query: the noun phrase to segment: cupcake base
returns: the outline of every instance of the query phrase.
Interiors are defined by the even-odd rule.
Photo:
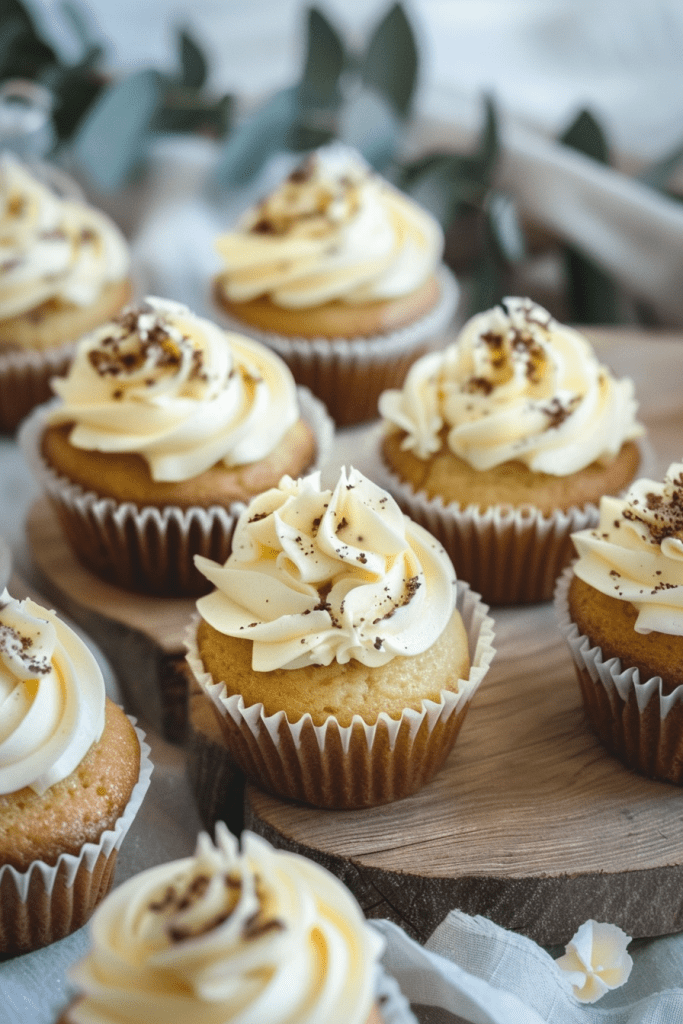
[[[433,308],[410,325],[371,337],[336,338],[320,337],[312,338],[292,337],[258,329],[228,317],[222,307],[222,319],[232,330],[241,330],[273,349],[288,365],[298,383],[307,387],[322,400],[338,426],[345,426],[374,419],[378,416],[377,401],[383,389],[400,387],[412,363],[440,340],[452,319],[458,302],[459,290],[456,280],[443,265],[437,273],[439,297]]]
[[[247,777],[275,795],[323,807],[342,809],[369,807],[406,797],[426,784],[441,768],[459,733],[472,698],[487,671],[494,652],[492,622],[478,595],[471,592],[468,585],[459,581],[457,603],[468,637],[471,666],[468,680],[460,680],[457,692],[442,690],[440,701],[422,700],[422,711],[406,709],[398,720],[381,712],[375,725],[368,725],[360,716],[354,715],[350,726],[341,726],[332,715],[322,725],[316,726],[308,714],[291,724],[283,711],[267,716],[261,703],[247,707],[240,695],[228,697],[223,683],[214,681],[204,668],[195,641],[196,621],[188,634],[188,662],[198,682],[214,703],[226,750]]]
[[[623,668],[620,658],[603,659],[603,651],[592,644],[588,636],[582,635],[570,615],[568,595],[573,575],[569,567],[557,582],[555,602],[559,626],[570,648],[582,696],[586,717],[591,727],[607,750],[629,768],[649,778],[683,785],[683,684],[666,694],[661,676],[653,676],[642,681],[640,670],[632,667]]]
[[[123,811],[112,828],[104,831],[97,842],[86,842],[76,854],[62,853],[52,865],[38,859],[22,872],[8,864],[0,868],[0,959],[6,959],[41,948],[69,935],[85,924],[112,886],[118,850],[141,804],[149,785],[152,769],[149,754],[150,748],[144,741],[144,734],[136,728],[140,749],[140,764],[138,780]]]
[[[100,497],[57,474],[40,454],[47,407],[40,407],[25,421],[20,432],[20,444],[32,470],[51,502],[68,542],[81,562],[99,577],[126,590],[163,596],[198,596],[210,589],[210,584],[194,565],[193,556],[198,553],[222,564],[230,553],[233,530],[245,504],[237,501],[226,507],[216,504],[209,507],[151,506],[141,507],[131,502],[118,502],[112,497]],[[309,424],[316,441],[316,458],[308,473],[323,465],[331,447],[333,428],[324,406],[305,389],[299,388],[298,395],[302,418]]]

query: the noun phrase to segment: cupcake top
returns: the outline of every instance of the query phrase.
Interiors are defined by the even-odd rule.
[[[441,351],[426,355],[412,365],[402,389],[383,392],[378,407],[389,427],[406,432],[401,446],[423,460],[445,446],[478,471],[514,460],[524,463],[533,471],[559,476],[571,475],[595,462],[609,462],[618,454],[624,442],[640,436],[644,430],[636,420],[637,405],[630,379],[615,380],[608,369],[599,363],[590,343],[577,331],[558,323],[548,312],[527,298],[507,298],[498,306],[468,320],[455,342]]]
[[[382,939],[366,924],[359,906],[343,884],[323,868],[298,855],[275,850],[261,838],[244,832],[241,853],[236,840],[220,820],[216,826],[216,846],[202,833],[194,857],[154,867],[126,881],[108,896],[91,920],[92,952],[69,974],[84,996],[69,1011],[69,1019],[78,1024],[93,1020],[114,1024],[199,1024],[263,1022],[279,1024],[365,1024],[372,1006],[375,965],[382,949]]]
[[[5,152],[0,162],[0,321],[23,314],[51,299],[58,299],[79,306],[88,306],[96,300],[107,283],[122,280],[127,276],[129,265],[127,245],[119,229],[105,214],[82,202],[61,198],[39,181],[14,157]]]
[[[80,638],[54,614],[28,599],[21,602],[13,599],[6,589],[0,596],[0,794],[9,794],[28,786],[39,794],[71,774],[103,732],[105,717],[105,688],[101,672],[93,656]]]
[[[443,236],[440,226],[429,213],[376,174],[356,152],[338,143],[314,152],[269,196],[246,213],[235,230],[218,238],[216,245],[225,267],[219,278],[220,287],[230,301],[243,302],[265,295],[276,305],[289,308],[308,308],[335,300],[355,305],[406,295],[420,287],[438,267],[443,249]]]
[[[193,478],[219,462],[232,466],[254,463],[269,454],[299,417],[295,381],[285,364],[265,346],[223,329],[170,300],[149,297],[137,307],[130,307],[111,322],[84,336],[66,378],[53,378],[52,387],[63,402],[48,413],[49,424],[74,423],[68,439],[76,448],[113,453],[137,453],[146,460],[153,481],[179,481]]]
[[[220,633],[253,641],[252,666],[256,671],[330,664],[334,660],[343,665],[352,659],[370,667],[384,665],[395,657],[416,655],[430,648],[451,620],[456,600],[456,577],[449,557],[434,537],[403,514],[391,496],[354,469],[347,474],[343,468],[334,490],[322,490],[319,472],[295,481],[286,475],[276,487],[255,498],[238,519],[231,553],[224,566],[198,555],[194,563],[218,589],[196,602],[202,618]]]
[[[638,613],[634,627],[638,633],[655,632],[683,636],[683,463],[674,463],[668,468],[663,484],[643,478],[632,485],[624,498],[602,497],[600,504],[600,521],[596,529],[582,531],[571,535],[579,556],[573,571],[582,580],[604,594],[631,603]]]

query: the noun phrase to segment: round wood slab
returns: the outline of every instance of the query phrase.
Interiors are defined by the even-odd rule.
[[[31,554],[40,575],[41,590],[91,636],[112,664],[126,697],[126,709],[171,740],[180,741],[184,735],[187,718],[188,678],[186,674],[184,633],[195,610],[195,599],[157,598],[125,591],[100,579],[83,566],[73,554],[65,540],[58,521],[46,499],[40,499],[32,506],[26,525]]]
[[[441,773],[424,789],[403,801],[369,810],[330,812],[286,802],[247,786],[245,824],[275,844],[316,859],[344,880],[370,917],[389,917],[423,942],[452,908],[486,916],[545,945],[565,944],[587,918],[619,924],[631,936],[654,936],[683,930],[683,789],[638,777],[605,752],[584,721],[580,695],[569,652],[556,627],[553,607],[545,605],[495,613],[497,653],[491,670],[474,699],[454,749]]]

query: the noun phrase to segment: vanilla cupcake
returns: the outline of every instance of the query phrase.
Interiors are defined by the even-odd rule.
[[[570,644],[588,720],[605,747],[628,766],[645,775],[679,784],[683,782],[683,464],[671,464],[663,483],[640,478],[622,499],[604,497],[600,504],[600,520],[596,528],[572,535],[579,557],[558,583],[556,603],[561,628]]]
[[[148,787],[151,767],[137,731],[120,709],[107,699],[99,666],[83,642],[55,614],[29,600],[17,602],[5,591],[0,597],[0,892],[0,957],[6,958],[45,946],[81,927],[112,885],[117,851]]]
[[[130,298],[128,247],[118,228],[106,215],[80,201],[59,196],[8,153],[0,156],[0,388],[0,429],[12,431],[32,407],[50,397],[49,380],[55,374],[66,371],[75,340],[116,314]]]
[[[411,363],[440,339],[454,314],[458,286],[442,262],[443,236],[440,226],[429,213],[376,174],[356,152],[338,143],[316,151],[268,197],[245,213],[236,229],[218,238],[217,249],[225,267],[214,280],[214,300],[234,322],[274,348],[289,365],[297,381],[307,386],[324,401],[339,426],[376,418],[378,396],[384,388],[400,386]]]
[[[278,487],[257,497],[239,518],[230,559],[222,566],[198,556],[197,565],[217,589],[197,602],[200,619],[190,638],[188,661],[200,685],[213,702],[230,757],[251,779],[278,795],[328,807],[363,807],[399,798],[419,789],[438,771],[454,743],[472,698],[493,656],[491,622],[477,596],[459,582],[441,545],[426,531],[403,515],[391,497],[356,471],[342,472],[334,490],[322,490],[318,473],[297,481],[285,476]]]
[[[380,1016],[376,1003],[378,964],[384,941],[368,924],[350,891],[324,868],[301,856],[273,849],[266,841],[251,833],[243,834],[241,852],[234,838],[220,821],[216,828],[216,845],[201,833],[194,856],[157,866],[129,879],[112,893],[91,921],[92,951],[69,972],[80,995],[65,1011],[60,1024],[138,1024],[158,1021],[191,1024],[266,1022],[270,1024],[405,1024],[415,1018],[394,1003]]]
[[[80,340],[70,374],[51,383],[61,401],[39,408],[21,431],[24,448],[58,515],[67,538],[80,560],[96,574],[125,588],[166,595],[197,594],[208,588],[191,561],[195,553],[226,559],[236,518],[252,495],[275,484],[285,472],[301,473],[323,459],[331,437],[331,424],[322,405],[296,386],[286,365],[265,346],[239,335],[229,333],[171,300],[150,298]]]
[[[636,477],[641,454],[635,440],[643,434],[630,379],[617,380],[599,363],[588,341],[577,331],[560,324],[529,299],[509,298],[492,310],[474,317],[465,325],[455,343],[418,361],[411,369],[402,390],[386,391],[379,400],[384,429],[380,452],[387,474],[382,479],[407,513],[431,530],[445,545],[460,577],[465,578],[492,604],[521,603],[551,599],[555,580],[572,555],[570,533],[595,524],[601,495],[619,493]]]

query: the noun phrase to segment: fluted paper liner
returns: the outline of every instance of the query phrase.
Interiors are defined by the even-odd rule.
[[[230,754],[245,774],[271,793],[323,807],[352,808],[371,806],[402,798],[422,787],[440,769],[457,737],[472,698],[485,675],[493,656],[493,622],[479,595],[471,591],[468,584],[458,580],[457,603],[468,637],[471,667],[468,679],[458,681],[458,692],[442,691],[440,701],[422,700],[422,710],[406,709],[398,720],[382,712],[373,726],[354,714],[351,726],[341,727],[332,715],[320,726],[314,725],[309,714],[290,724],[284,712],[266,716],[261,702],[245,708],[241,695],[228,696],[223,682],[217,682],[205,671],[195,642],[196,620],[191,626],[187,637],[188,661],[198,682],[214,703]]]
[[[459,286],[450,271],[442,264],[437,273],[441,296],[435,307],[414,323],[386,334],[370,337],[325,339],[292,338],[260,330],[231,317],[225,310],[221,310],[223,324],[248,335],[271,348],[286,362],[298,383],[307,387],[322,400],[339,427],[375,419],[378,415],[377,402],[382,391],[388,388],[400,388],[412,363],[439,340],[453,318],[459,300]]]
[[[145,741],[145,734],[136,727],[135,731],[140,744],[140,766],[139,777],[126,807],[112,829],[103,832],[98,843],[85,843],[77,855],[62,853],[52,867],[42,861],[35,861],[23,873],[10,865],[0,866],[0,960],[43,947],[68,935],[82,926],[111,888],[118,850],[136,815],[149,786],[153,766],[149,758],[150,748]],[[128,716],[134,726],[136,720]]]
[[[193,555],[199,554],[223,564],[230,553],[232,537],[238,517],[246,506],[239,501],[226,508],[221,506],[181,508],[176,506],[140,508],[132,503],[120,503],[111,498],[101,498],[60,476],[50,468],[41,455],[41,440],[50,404],[38,408],[22,425],[18,440],[33,472],[50,499],[69,543],[81,561],[97,575],[125,589],[168,596],[198,596],[212,587],[194,565]],[[308,472],[321,467],[329,456],[333,435],[333,425],[323,404],[304,388],[297,388],[301,416],[310,424],[316,439],[317,454],[315,464]]]
[[[49,400],[54,396],[49,384],[52,377],[64,375],[67,371],[75,350],[75,343],[70,343],[54,349],[39,350],[22,350],[0,351],[0,431],[10,432],[15,430],[18,425],[36,406]]]
[[[581,530],[595,528],[599,519],[599,507],[592,503],[547,515],[532,506],[515,507],[504,504],[481,510],[475,505],[463,506],[455,502],[446,504],[440,496],[429,498],[424,490],[417,492],[386,465],[380,455],[374,481],[389,492],[408,516],[423,526],[438,539],[451,557],[458,577],[464,579],[492,605],[523,604],[552,600],[556,581],[561,572],[576,555],[570,534]],[[639,441],[641,460],[638,476],[646,476],[653,459],[651,450],[646,443]],[[379,448],[384,428],[382,423],[375,431]]]
[[[661,676],[654,676],[642,682],[638,668],[623,667],[619,658],[604,660],[601,648],[594,646],[571,619],[568,602],[568,591],[574,572],[570,565],[558,580],[555,592],[555,607],[559,627],[570,648],[588,720],[604,746],[628,767],[644,775],[679,785],[683,784],[683,685],[679,685],[670,694],[665,694]]]

